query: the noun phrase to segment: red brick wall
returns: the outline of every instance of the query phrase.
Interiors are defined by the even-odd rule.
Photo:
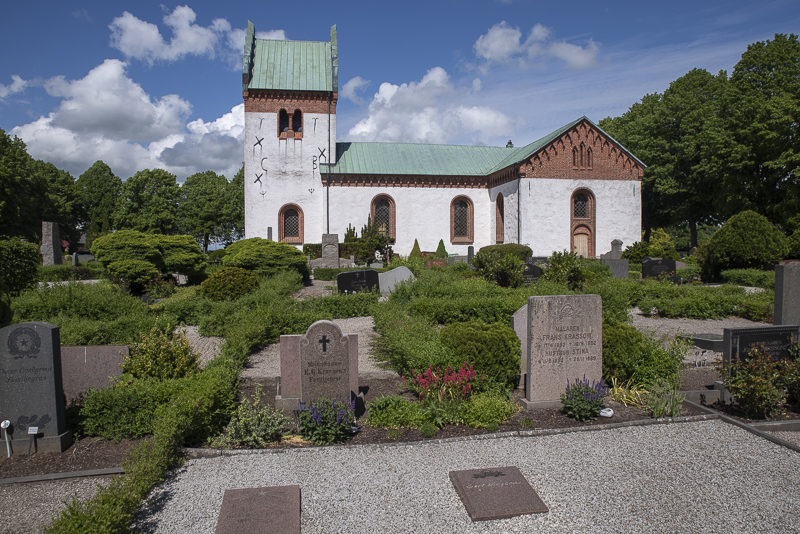
[[[280,109],[285,109],[290,113],[299,108],[303,113],[310,113],[323,114],[328,112],[328,104],[330,93],[324,92],[296,91],[261,90],[249,90],[243,92],[244,103],[246,112],[278,113]],[[336,114],[336,105],[338,98],[338,93],[332,93],[330,112]]]

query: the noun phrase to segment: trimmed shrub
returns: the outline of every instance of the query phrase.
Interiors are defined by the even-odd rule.
[[[607,383],[611,383],[613,377],[624,383],[630,381],[635,385],[646,385],[660,379],[672,385],[677,383],[679,370],[689,343],[673,339],[668,350],[663,348],[661,340],[653,340],[633,327],[619,322],[603,320],[603,380]]]
[[[139,342],[130,345],[130,355],[123,360],[122,371],[131,375],[135,378],[154,378],[162,380],[181,378],[194,374],[199,371],[199,354],[195,352],[189,344],[184,334],[172,335],[166,334],[157,327],[153,327],[148,334],[142,333]]]
[[[129,259],[127,260],[116,261],[108,264],[106,268],[109,274],[114,278],[119,279],[134,285],[142,286],[159,275],[159,271],[153,263],[142,260]]]
[[[445,259],[449,256],[445,248],[444,242],[441,238],[435,252],[434,258],[437,259]]]
[[[39,247],[32,243],[24,242],[19,238],[15,238],[0,240],[0,282],[10,294],[15,295],[26,289],[34,287],[37,279],[38,269],[42,262]]]
[[[504,256],[507,254],[512,254],[518,258],[521,262],[525,262],[527,258],[532,257],[532,251],[528,246],[514,243],[510,243],[506,244],[492,245],[482,247],[478,252],[497,252]]]
[[[443,328],[440,333],[440,338],[443,344],[449,348],[455,356],[457,361],[467,361],[471,363],[479,375],[484,375],[486,379],[508,389],[514,389],[519,379],[521,353],[520,342],[514,330],[507,326],[499,324],[488,324],[477,322],[454,323]]]
[[[583,283],[583,277],[581,269],[581,262],[576,253],[564,251],[562,252],[554,252],[551,257],[547,259],[547,264],[540,279],[561,284],[566,285],[572,289],[580,289]]]
[[[94,262],[77,266],[69,265],[57,265],[39,266],[37,276],[38,282],[56,282],[100,279],[104,275],[102,264]]]
[[[222,260],[226,254],[226,249],[218,249],[213,251],[208,252],[207,256],[208,262],[217,262]]]
[[[260,238],[252,238],[235,242],[227,247],[223,263],[224,267],[237,267],[251,271],[259,275],[270,276],[286,270],[293,270],[301,274],[304,280],[309,280],[310,276],[306,258],[300,250],[293,246],[282,242],[275,242]]]
[[[788,255],[789,249],[786,237],[771,223],[763,216],[753,211],[744,211],[730,218],[711,238],[706,247],[701,247],[703,259],[702,267],[704,280],[713,280],[718,278],[723,269],[769,269]]]
[[[502,254],[496,251],[484,251],[483,249],[474,256],[473,263],[478,273],[485,279],[492,281],[501,287],[520,287],[523,283],[523,278],[522,273],[524,269],[518,257],[511,253]]]
[[[419,259],[422,257],[421,254],[421,250],[417,239],[415,239],[411,252],[409,255],[409,259]]]
[[[112,263],[129,260],[148,262],[155,267],[157,271],[164,268],[162,251],[153,238],[153,234],[146,234],[132,230],[121,230],[98,238],[92,243],[91,251],[97,261],[101,263],[107,268]]]
[[[314,244],[310,243],[306,243],[302,246],[303,254],[313,259],[311,260],[321,258],[322,254],[322,243],[316,243]]]
[[[774,289],[775,285],[775,271],[765,271],[757,269],[732,269],[726,270],[720,272],[721,277],[724,282],[740,286],[753,287],[759,287],[767,289]]]
[[[514,413],[515,407],[514,403],[504,396],[491,393],[485,392],[472,395],[469,400],[462,405],[462,420],[465,425],[478,428],[487,428],[498,425],[505,422]]]
[[[392,429],[407,428],[418,428],[426,422],[424,416],[418,409],[418,404],[398,396],[382,396],[369,404],[368,409],[368,417],[367,422],[370,426],[375,427]]]
[[[151,238],[157,242],[162,251],[163,262],[166,272],[170,273],[177,272],[191,277],[195,277],[204,271],[206,264],[206,260],[202,251],[193,237],[189,235],[153,235]]]
[[[257,276],[251,271],[237,267],[223,267],[215,272],[201,284],[203,294],[213,301],[235,300],[257,289],[259,285]]]
[[[641,264],[644,258],[649,256],[649,246],[647,242],[638,241],[626,247],[621,256],[622,259],[628,259],[632,270],[634,265],[638,265],[641,270]]]

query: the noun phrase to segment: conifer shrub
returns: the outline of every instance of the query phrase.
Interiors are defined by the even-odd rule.
[[[443,328],[440,332],[440,338],[443,344],[451,350],[458,362],[469,361],[479,376],[483,375],[486,381],[493,382],[507,389],[514,389],[519,379],[521,354],[520,341],[514,330],[507,326],[500,324],[488,324],[477,322],[463,322],[450,325]]]
[[[635,265],[640,265],[645,257],[649,257],[649,245],[647,242],[637,241],[627,247],[622,253],[621,258],[629,260],[629,263]]]
[[[159,272],[154,264],[143,260],[128,259],[113,262],[108,264],[106,268],[110,276],[114,279],[120,280],[130,284],[134,293],[138,292],[135,288],[143,289],[144,285],[155,277],[159,276]]]
[[[271,276],[287,270],[293,270],[301,274],[304,280],[310,280],[310,274],[307,264],[307,260],[303,253],[295,247],[287,243],[270,241],[262,238],[252,238],[234,242],[226,248],[226,254],[222,261],[225,267],[237,267],[248,270],[263,276]]]
[[[107,268],[112,263],[129,260],[148,262],[155,267],[156,271],[164,269],[163,254],[153,234],[146,234],[132,230],[122,230],[97,238],[92,244],[91,251],[97,261],[101,263]]]
[[[754,269],[769,270],[789,254],[789,245],[786,237],[765,217],[753,211],[748,210],[733,216],[713,235],[707,245],[701,248],[703,280],[718,280],[721,270],[734,269]]]
[[[37,279],[38,269],[42,262],[39,247],[32,243],[25,242],[15,236],[14,238],[0,238],[0,284],[4,285],[8,293],[15,295],[26,289],[34,287]]]
[[[440,239],[439,243],[435,252],[434,259],[445,259],[449,256],[448,255],[447,251],[446,251],[443,239]]]
[[[202,251],[193,237],[189,235],[153,235],[152,239],[156,240],[162,251],[162,257],[166,273],[170,273],[177,272],[194,278],[204,271],[206,264],[206,259]]]
[[[199,354],[192,349],[183,333],[174,335],[165,333],[157,327],[153,327],[148,333],[141,333],[139,342],[130,345],[130,355],[123,360],[122,371],[136,378],[154,378],[160,380],[183,378],[199,372]]]
[[[417,239],[415,239],[411,252],[409,255],[409,259],[420,259],[422,258],[421,254],[421,250]]]
[[[235,300],[257,289],[259,286],[258,277],[251,271],[237,267],[223,267],[215,272],[207,279],[201,283],[203,295],[214,301]]]
[[[532,257],[532,251],[529,246],[513,243],[508,243],[506,244],[490,245],[482,247],[478,252],[497,252],[504,256],[507,254],[514,254],[521,262],[525,262],[527,258]]]
[[[482,392],[471,396],[461,407],[461,415],[464,424],[471,427],[482,428],[491,428],[503,423],[514,413],[515,407],[514,403],[505,396],[489,392]]]

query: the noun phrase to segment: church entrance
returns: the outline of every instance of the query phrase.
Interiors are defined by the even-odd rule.
[[[574,251],[577,255],[585,258],[589,258],[589,249],[588,234],[574,234]]]

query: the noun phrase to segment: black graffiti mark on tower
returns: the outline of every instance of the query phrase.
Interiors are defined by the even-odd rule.
[[[316,126],[318,119],[319,118],[315,117],[313,119],[313,129],[314,133],[316,129]]]
[[[263,182],[261,182],[261,177],[263,176],[263,172],[262,174],[256,174],[256,178],[253,183],[260,183],[262,186],[263,184]]]
[[[266,193],[266,191],[260,191],[260,194],[262,195],[262,199]]]
[[[262,118],[260,118],[259,127],[259,129],[261,129],[263,122],[264,119]]]
[[[320,163],[324,157],[327,163],[327,158],[325,154],[326,149],[324,148],[319,148],[318,146],[319,153],[320,151],[319,158]]]
[[[318,167],[318,163],[317,165],[318,158],[317,156],[313,156],[312,159],[313,170],[316,170]]]
[[[257,142],[253,145],[255,149],[255,147],[258,146],[262,148],[263,148],[263,145],[261,144],[264,139],[265,138],[258,138],[256,135]]]
[[[267,160],[267,157],[263,157],[261,160],[260,165],[262,169],[262,170],[267,171],[267,168],[264,167],[264,160]]]

